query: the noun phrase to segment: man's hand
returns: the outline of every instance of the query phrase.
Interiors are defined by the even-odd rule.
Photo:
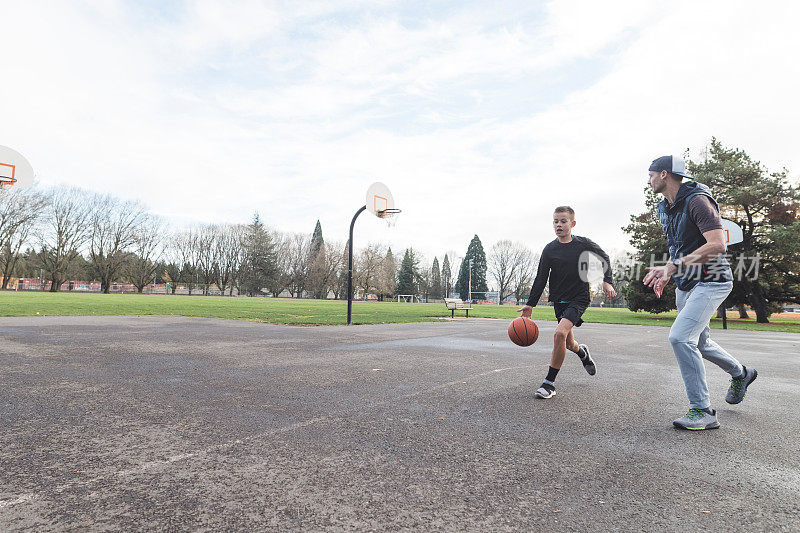
[[[519,309],[518,308],[518,312],[521,312],[521,316],[523,317],[530,318],[532,314],[532,306],[526,305]]]
[[[608,282],[604,282],[603,285],[603,290],[607,298],[610,299],[614,298],[616,296],[616,292],[612,285]]]
[[[667,277],[668,278],[660,279],[658,280],[653,287],[655,295],[660,298],[663,292],[664,287],[668,284],[671,278]]]
[[[677,271],[677,266],[669,262],[667,265],[656,267],[647,267],[648,272],[642,281],[646,286],[653,287],[655,294],[660,298],[664,288],[670,280],[670,276]]]
[[[667,265],[656,267],[645,267],[649,272],[644,276],[643,283],[648,286],[653,287],[658,280],[664,279],[668,279],[673,273],[677,271],[677,267],[673,263],[668,263]]]

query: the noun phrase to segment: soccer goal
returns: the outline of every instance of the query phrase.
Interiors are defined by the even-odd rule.
[[[477,292],[472,292],[473,299],[475,299],[476,295],[480,295],[480,294],[484,295],[483,300],[499,305],[500,299],[499,291]]]
[[[416,295],[397,295],[397,303],[403,302],[408,303],[419,303],[421,302],[420,298]]]

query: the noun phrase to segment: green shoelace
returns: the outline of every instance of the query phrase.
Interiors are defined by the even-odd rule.
[[[741,391],[744,386],[744,378],[739,379],[731,378],[730,381],[731,385],[730,386],[733,391],[737,394],[741,392]]]
[[[707,413],[699,409],[692,408],[688,412],[686,416],[688,418],[693,421],[695,421],[703,418]]]

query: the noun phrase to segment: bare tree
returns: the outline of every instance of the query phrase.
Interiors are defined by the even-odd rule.
[[[196,243],[197,237],[197,232],[193,230],[186,230],[175,235],[173,241],[173,245],[176,251],[176,256],[180,265],[180,274],[179,279],[175,280],[185,285],[191,295],[194,288],[198,283],[197,266],[198,261],[197,254],[198,247]]]
[[[538,255],[536,255],[523,245],[519,245],[522,249],[520,266],[512,280],[512,291],[517,304],[520,304],[522,300],[527,298],[534,280],[538,266]]]
[[[380,244],[370,243],[368,246],[360,251],[355,262],[354,283],[362,292],[364,296],[370,293],[378,293],[379,289],[378,285],[382,266],[385,255],[385,249]]]
[[[37,222],[47,206],[47,202],[41,193],[15,189],[9,190],[0,190],[0,269],[0,289],[5,288],[19,258],[19,251],[23,244],[27,242]]]
[[[196,248],[195,252],[196,262],[196,271],[203,286],[203,294],[208,295],[210,290],[210,286],[217,278],[219,263],[218,253],[219,249],[215,244],[221,233],[218,226],[214,225],[205,225],[194,229],[195,236],[192,242]]]
[[[163,244],[163,251],[164,273],[166,278],[169,283],[170,293],[175,294],[178,287],[178,283],[181,279],[182,269],[182,259],[180,251],[180,245],[179,241],[181,237],[181,233],[170,232],[165,237]]]
[[[336,300],[347,297],[348,259],[348,249],[349,243],[345,244],[338,243],[336,249],[339,268],[332,282],[331,289],[334,293],[334,297]]]
[[[139,226],[146,220],[147,215],[143,207],[138,203],[127,201],[122,201],[109,195],[92,197],[91,229],[89,253],[91,262],[100,277],[102,293],[108,293],[112,283],[117,276],[127,258],[128,248],[134,243]]]
[[[432,288],[432,268],[424,268],[417,274],[417,284],[419,297],[420,296],[427,304],[431,296]]]
[[[326,295],[331,292],[334,294],[334,298],[339,299],[339,288],[342,284],[340,278],[341,274],[347,267],[347,256],[341,251],[346,247],[341,241],[325,242],[326,269],[328,273],[326,288]]]
[[[291,260],[291,236],[275,231],[270,231],[269,233],[273,244],[276,261],[276,273],[268,278],[267,283],[267,287],[273,297],[277,297],[290,286],[291,274],[290,268]]]
[[[204,295],[209,294],[210,287],[217,278],[219,262],[217,256],[218,250],[215,243],[220,232],[216,225],[201,225],[189,229],[183,232],[177,237],[176,242],[179,257],[182,264],[181,281],[187,286],[190,296],[195,287],[200,286]]]
[[[309,280],[309,275],[311,263],[310,260],[311,237],[305,234],[294,234],[289,237],[288,248],[288,288],[294,297],[301,298]]]
[[[218,227],[218,234],[214,243],[218,265],[216,283],[223,295],[227,286],[229,289],[229,294],[232,295],[235,282],[235,276],[239,272],[244,255],[243,239],[245,230],[244,226],[238,225],[226,225]]]
[[[131,252],[126,262],[125,268],[129,281],[136,286],[139,293],[142,293],[144,288],[150,281],[154,281],[159,264],[164,252],[163,245],[166,240],[166,228],[164,222],[159,218],[153,215],[147,215],[139,226],[135,229]]]
[[[416,294],[427,303],[429,300],[431,292],[432,269],[429,267],[421,267],[419,268],[415,268],[414,275],[414,284],[416,288]],[[429,264],[427,258],[419,252],[415,250],[413,250],[415,264],[422,265]]]
[[[65,274],[69,266],[80,253],[90,234],[91,223],[90,219],[91,209],[86,192],[77,188],[54,188],[47,194],[48,206],[44,213],[43,224],[39,227],[38,236],[41,250],[38,256],[42,266],[51,282],[50,292],[57,292],[64,281]]]
[[[524,250],[521,246],[511,242],[510,240],[501,240],[494,245],[491,249],[488,258],[488,270],[495,280],[498,286],[499,296],[499,303],[502,305],[505,298],[514,291],[511,288],[515,277],[523,261],[523,254]]]

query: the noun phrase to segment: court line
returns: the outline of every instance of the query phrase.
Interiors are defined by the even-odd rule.
[[[37,496],[33,493],[25,493],[11,500],[0,500],[0,508],[8,507],[29,501]]]

